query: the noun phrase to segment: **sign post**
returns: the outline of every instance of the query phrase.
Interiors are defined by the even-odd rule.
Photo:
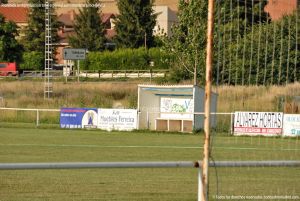
[[[86,54],[87,50],[82,48],[64,48],[63,51],[63,59],[66,60],[77,60],[77,82],[79,82],[79,76],[80,72],[79,61],[81,60],[85,60],[86,58]]]
[[[80,64],[79,60],[77,60],[77,81],[79,84],[79,80],[80,68],[79,66]]]

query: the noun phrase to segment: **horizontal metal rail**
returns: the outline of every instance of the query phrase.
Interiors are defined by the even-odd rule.
[[[94,168],[180,168],[195,167],[199,167],[199,163],[197,162],[181,161],[177,162],[79,162],[57,163],[0,163],[0,170],[10,170],[33,169],[73,169]]]
[[[41,111],[58,112],[61,110],[59,109],[44,109],[28,108],[12,108],[0,107],[0,110],[8,110],[25,111],[37,111],[37,110]],[[204,112],[193,112],[195,113],[185,112],[180,113],[176,112],[147,112],[150,114],[178,114],[183,115],[183,114],[200,115],[204,115]],[[217,112],[218,113],[210,113],[213,115],[231,115],[235,113],[229,112],[225,113],[221,113]]]
[[[79,169],[102,168],[193,168],[191,167],[197,168],[202,167],[202,162],[198,161],[194,162],[190,161],[179,161],[177,162],[76,162],[54,163],[0,163],[0,170],[14,170],[37,169]],[[210,167],[300,167],[300,161],[218,161],[214,162],[209,162]]]
[[[60,112],[60,109],[44,109],[28,108],[12,108],[0,107],[0,110],[6,110],[21,111],[37,111],[52,112]]]
[[[66,78],[64,77],[73,78],[79,77],[100,78],[118,78],[122,77],[129,78],[139,78],[160,77],[165,76],[170,71],[167,69],[156,69],[138,70],[134,69],[132,70],[128,69],[130,70],[84,70],[79,72],[79,74],[77,70],[69,70],[67,75],[66,75],[64,70],[51,70],[50,75],[54,78]],[[44,77],[44,71],[23,71],[20,75],[21,77],[26,78],[40,78]],[[158,75],[161,74],[163,75]]]
[[[36,126],[38,127],[40,124],[40,112],[60,112],[60,109],[46,109],[28,108],[14,108],[0,107],[0,112],[1,110],[14,111],[32,111],[36,112]],[[185,113],[167,112],[147,112],[147,121],[149,121],[149,115],[152,114],[178,114],[182,115],[186,114],[193,115],[204,115],[204,113],[203,112]],[[232,117],[234,113],[230,112],[226,113],[211,113],[211,115],[231,115],[231,121],[233,121],[232,118],[234,117]],[[1,98],[0,96],[0,100],[1,102]],[[149,123],[146,124],[149,125]]]
[[[300,161],[286,161],[282,160],[284,161],[222,161],[210,162],[210,166],[213,167],[300,167]]]

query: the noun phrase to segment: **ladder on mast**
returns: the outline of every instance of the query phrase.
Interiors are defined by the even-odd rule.
[[[49,99],[50,98],[52,93],[53,93],[53,86],[51,72],[53,69],[52,62],[53,64],[53,56],[52,52],[53,48],[52,45],[51,26],[51,11],[50,0],[46,0],[45,3],[45,59],[44,78],[44,99],[48,98]]]

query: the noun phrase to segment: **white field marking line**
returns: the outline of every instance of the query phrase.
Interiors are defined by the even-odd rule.
[[[197,147],[193,146],[149,146],[129,145],[128,146],[122,145],[117,145],[113,146],[113,145],[108,146],[102,145],[82,145],[74,144],[76,145],[58,144],[0,144],[0,146],[23,146],[42,147],[70,147],[89,148],[152,148],[171,149],[203,149],[202,145]],[[254,147],[223,147],[213,146],[213,149],[234,150],[249,150],[274,151],[300,151],[300,149],[295,148],[279,149],[258,148]]]

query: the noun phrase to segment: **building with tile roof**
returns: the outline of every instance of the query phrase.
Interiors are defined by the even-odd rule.
[[[27,26],[28,22],[28,15],[29,9],[25,7],[6,7],[2,5],[1,7],[0,5],[0,14],[1,14],[5,17],[6,21],[12,21],[16,23],[19,27],[22,27]]]

